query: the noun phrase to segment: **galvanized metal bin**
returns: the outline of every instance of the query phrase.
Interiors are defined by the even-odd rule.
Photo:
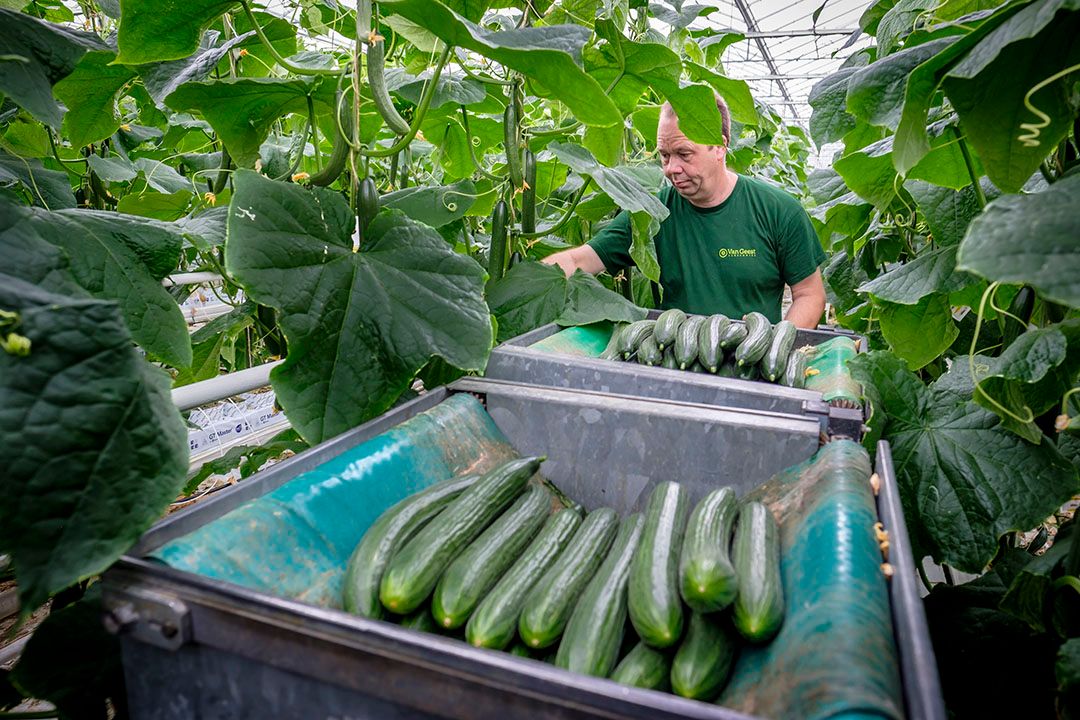
[[[107,625],[120,632],[131,713],[134,718],[702,718],[733,720],[748,716],[723,708],[570,673],[536,661],[471,647],[459,641],[415,632],[172,568],[145,556],[169,542],[188,534],[461,392],[480,397],[494,423],[519,454],[547,454],[544,474],[587,508],[602,504],[627,513],[656,480],[677,477],[696,498],[717,484],[732,484],[741,494],[776,472],[807,459],[818,448],[819,426],[814,418],[528,386],[487,380],[465,380],[430,392],[370,422],[261,473],[206,502],[162,520],[104,576]],[[887,447],[882,444],[875,462],[882,481],[879,514],[892,534],[890,556],[898,572],[889,589],[908,717],[945,718],[937,678]],[[624,479],[617,486],[603,483],[604,473]]]
[[[807,415],[818,419],[823,431],[854,438],[861,437],[864,414],[862,409],[835,406],[825,402],[820,392],[769,383],[640,365],[632,362],[613,362],[592,357],[554,352],[541,341],[549,341],[564,329],[554,323],[550,323],[499,344],[491,353],[484,375],[489,378],[563,388],[570,388],[679,401]],[[851,337],[862,351],[866,346],[865,338],[847,331],[826,329],[810,330],[798,329],[796,347],[821,344],[836,337]],[[654,319],[660,314],[654,310],[648,316]]]

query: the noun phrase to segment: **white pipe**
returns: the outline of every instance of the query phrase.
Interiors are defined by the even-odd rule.
[[[171,287],[177,285],[187,285],[209,283],[219,283],[224,279],[219,273],[208,271],[203,272],[181,273],[172,274],[162,280],[163,287]]]
[[[243,370],[218,376],[210,379],[177,388],[172,390],[172,401],[182,411],[210,403],[269,385],[270,370],[285,361],[280,360]]]

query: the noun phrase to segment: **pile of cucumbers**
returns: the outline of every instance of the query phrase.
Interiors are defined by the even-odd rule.
[[[617,326],[608,345],[600,356],[602,359],[636,361],[641,364],[753,380],[764,380],[798,388],[804,387],[806,378],[813,371],[807,367],[808,359],[806,348],[795,348],[796,326],[785,320],[773,325],[761,312],[752,312],[743,316],[742,322],[734,321],[722,314],[708,316],[687,314],[680,309],[669,309],[654,320],[647,319],[624,325]]]
[[[609,507],[584,514],[580,506],[568,507],[533,478],[544,458],[532,457],[509,461],[481,476],[471,475],[444,481],[402,500],[382,514],[363,536],[349,560],[344,585],[344,609],[367,617],[390,620],[415,629],[461,638],[478,647],[503,650],[552,663],[570,670],[707,701],[715,699],[726,684],[741,642],[767,642],[781,628],[784,612],[778,527],[769,509],[757,502],[740,505],[730,487],[713,491],[690,512],[686,491],[676,482],[663,482],[652,491],[645,511],[622,519]]]

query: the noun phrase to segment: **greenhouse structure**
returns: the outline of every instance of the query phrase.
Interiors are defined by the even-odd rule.
[[[1067,0],[0,0],[0,442],[0,720],[503,719],[923,720],[1080,718],[1080,222],[1080,1]]]

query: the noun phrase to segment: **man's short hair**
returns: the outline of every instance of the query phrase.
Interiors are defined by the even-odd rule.
[[[715,101],[721,117],[722,123],[722,135],[725,142],[725,146],[730,146],[731,121],[729,108],[724,100],[718,93],[714,93]],[[677,115],[669,102],[665,101],[661,109],[661,114],[668,114],[677,118]]]

